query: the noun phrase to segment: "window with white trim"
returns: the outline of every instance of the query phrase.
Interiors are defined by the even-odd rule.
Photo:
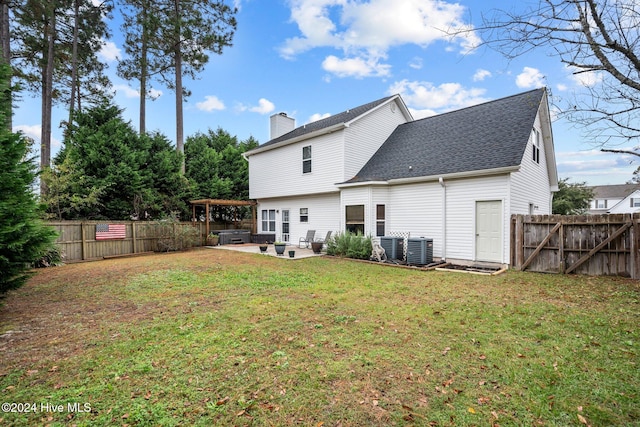
[[[261,210],[262,224],[262,232],[276,232],[276,211],[272,209],[270,210]]]
[[[376,236],[384,236],[385,234],[385,205],[383,204],[379,204],[377,205],[376,206]]]
[[[607,203],[606,199],[598,199],[600,200],[596,200],[596,209],[606,209],[607,207]]]
[[[302,169],[304,174],[309,173],[311,173],[312,169],[311,145],[303,147],[302,152]]]
[[[300,208],[300,222],[303,223],[308,223],[309,219],[309,217],[308,208]]]
[[[349,206],[345,206],[346,221],[346,231],[356,234],[356,233],[364,234],[365,226],[365,216],[364,205],[353,205]]]
[[[536,129],[534,128],[532,131],[532,135],[533,161],[539,164],[540,162],[540,148],[541,136],[540,132]]]

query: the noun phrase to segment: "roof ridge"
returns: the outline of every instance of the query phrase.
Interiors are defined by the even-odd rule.
[[[532,93],[543,90],[546,91],[546,86],[538,88],[516,94],[494,99],[477,104],[475,104],[457,109],[435,114],[434,115],[415,120],[411,122],[404,123],[404,124],[413,123],[430,119],[436,117],[440,117],[454,113],[459,113],[469,109],[475,108],[498,102],[503,102],[511,98],[523,96]]]

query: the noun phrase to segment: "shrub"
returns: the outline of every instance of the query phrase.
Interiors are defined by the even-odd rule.
[[[360,234],[355,234],[348,232],[343,233],[338,233],[327,241],[327,254],[337,256],[359,259],[369,259],[372,251],[372,238],[369,236],[364,236]]]
[[[34,260],[33,267],[36,268],[45,268],[55,266],[59,266],[63,264],[64,254],[60,248],[56,245],[52,244],[42,256],[35,261]]]
[[[148,225],[149,229],[147,232],[147,236],[157,238],[157,251],[161,252],[178,251],[197,246],[200,240],[200,233],[198,229],[186,224],[181,224],[174,218],[154,222]]]

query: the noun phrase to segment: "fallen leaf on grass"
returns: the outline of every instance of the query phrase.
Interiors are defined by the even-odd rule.
[[[147,391],[147,392],[144,397],[145,400],[149,400],[152,394],[151,391]]]
[[[450,347],[446,347],[442,352],[443,357],[445,355],[451,350]]]
[[[587,422],[586,418],[579,414],[577,416],[580,422],[585,425],[589,426],[588,422]]]
[[[469,413],[475,414],[477,412],[471,407],[469,407],[468,410]]]
[[[231,397],[227,396],[226,397],[217,401],[216,404],[218,406],[220,406],[226,403],[231,399],[229,398]]]

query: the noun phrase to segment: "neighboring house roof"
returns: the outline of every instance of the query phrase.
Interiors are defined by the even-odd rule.
[[[595,186],[589,187],[593,192],[593,200],[600,199],[623,199],[630,195],[631,193],[640,188],[640,184],[620,184],[618,185],[609,185]]]
[[[339,128],[345,127],[354,120],[373,110],[377,107],[395,98],[399,99],[402,110],[409,120],[412,119],[409,111],[404,104],[404,103],[398,94],[386,97],[377,100],[342,112],[323,119],[300,126],[289,132],[283,135],[266,142],[255,149],[244,154],[251,155],[282,144],[288,142],[297,141],[310,138],[326,131],[330,131]]]
[[[400,125],[354,178],[345,183],[353,183],[447,175],[467,172],[515,167],[520,165],[542,100],[546,89],[541,88],[505,98]]]

